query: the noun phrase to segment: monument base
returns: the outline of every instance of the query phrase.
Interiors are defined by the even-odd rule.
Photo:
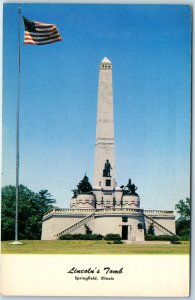
[[[70,204],[70,208],[73,209],[94,209],[95,207],[95,198],[93,194],[90,194],[85,193],[77,195],[77,197],[71,199]]]
[[[123,203],[123,208],[140,208],[140,201],[139,196],[134,195],[130,195],[130,194],[128,195],[123,195],[123,199],[122,197]]]

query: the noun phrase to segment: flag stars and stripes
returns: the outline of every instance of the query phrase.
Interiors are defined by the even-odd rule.
[[[53,24],[47,24],[30,20],[26,19],[28,18],[23,17],[25,33],[24,36],[24,44],[41,45],[48,44],[56,42],[63,40],[62,39],[58,31],[56,26]]]

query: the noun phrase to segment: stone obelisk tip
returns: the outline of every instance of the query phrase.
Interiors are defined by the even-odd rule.
[[[111,64],[111,62],[107,57],[103,57],[105,58],[100,62],[103,63]]]

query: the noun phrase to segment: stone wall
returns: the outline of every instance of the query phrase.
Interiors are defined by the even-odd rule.
[[[125,216],[119,215],[114,216],[112,215],[106,215],[108,216],[103,215],[101,216],[95,217],[94,228],[93,233],[99,233],[103,235],[110,234],[108,233],[118,234],[122,237],[122,226],[128,226],[128,239],[130,240],[143,241],[144,239],[144,229],[138,229],[138,224],[141,223],[144,225],[143,221],[143,216],[128,216],[127,214],[127,222],[123,222],[123,217]]]
[[[42,229],[42,240],[50,240],[55,239],[55,235],[70,227],[72,225],[86,217],[91,215],[95,212],[94,218],[87,220],[87,226],[89,226],[92,231],[92,233],[105,235],[109,233],[118,234],[122,236],[123,227],[128,226],[128,239],[134,241],[144,241],[144,227],[147,233],[148,228],[152,221],[151,219],[144,218],[143,209],[100,209],[94,210],[88,209],[84,210],[80,209],[76,210],[66,209],[62,210],[54,210],[44,217]],[[169,230],[173,233],[175,233],[175,217],[173,212],[159,211],[152,211],[147,211],[147,213],[152,219],[160,224]],[[84,234],[86,229],[84,225],[83,225],[71,232],[72,234],[76,233],[80,233]],[[162,235],[167,234],[167,232],[155,226],[155,235]],[[139,228],[137,224],[143,224],[143,228]]]
[[[86,216],[76,215],[75,213],[75,216],[69,215],[64,215],[60,216],[58,215],[54,215],[47,219],[43,221],[42,230],[42,235],[41,239],[44,240],[51,240],[55,239],[55,235],[59,233],[77,222],[83,219]],[[75,230],[75,233],[85,233],[84,228],[84,226],[82,226],[77,230]]]
[[[175,219],[174,217],[158,216],[152,216],[152,219],[157,222],[164,227],[171,231],[172,233],[176,234],[176,230]],[[167,232],[161,228],[157,228],[159,227],[157,225],[156,227],[154,222],[154,230],[155,235],[167,235]],[[149,227],[152,222],[151,220],[151,222],[147,220],[146,220],[145,224],[146,228],[146,232],[147,232]]]

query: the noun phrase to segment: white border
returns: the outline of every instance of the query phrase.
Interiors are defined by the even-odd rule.
[[[146,1],[139,1],[141,0],[133,1],[130,0],[126,1],[114,1],[116,0],[108,1],[110,0],[104,1],[101,0],[97,1],[92,1],[87,0],[83,1],[78,0],[64,1],[44,1],[46,0],[39,1],[35,1],[31,0],[33,1],[20,1],[23,3],[74,3],[83,4],[81,3],[90,4],[145,4],[182,4],[186,5],[189,4],[193,6],[194,6],[194,4],[195,0],[187,1],[176,1],[178,0],[172,1]],[[193,231],[192,238],[192,244],[191,267],[191,294],[189,298],[190,299],[195,299],[195,283],[194,276],[195,278],[194,267],[195,267],[194,258],[195,253],[194,248],[194,233]],[[2,15],[3,11],[2,9],[3,3],[15,3],[18,1],[14,1],[10,0],[11,1],[1,1],[0,3],[1,25],[2,23]],[[192,119],[192,131],[193,139],[192,143],[193,157],[194,155],[194,134],[195,130],[194,119]],[[193,177],[194,167],[194,160],[192,160],[192,198],[193,200],[194,188],[193,181],[194,175]],[[2,40],[1,38],[0,57],[0,64],[2,67]],[[79,297],[66,297],[66,299],[76,299]],[[194,211],[195,211],[193,204],[192,205],[192,215],[194,215]],[[2,38],[2,26],[0,26],[0,35]],[[0,125],[2,120],[2,114],[0,110]],[[33,297],[23,297],[24,300],[30,299]],[[192,227],[194,230],[194,222],[192,217]],[[195,85],[195,81],[193,76],[193,89]],[[192,114],[194,115],[195,110],[193,105],[193,109]],[[57,299],[57,297],[51,297],[48,299]],[[2,79],[2,71],[0,74],[0,79]],[[2,128],[0,128],[0,132],[2,137]],[[13,297],[8,297],[5,299],[9,300]],[[150,299],[159,299],[158,297],[154,297]],[[115,297],[115,299],[119,299],[122,297]],[[194,21],[193,23],[193,33],[194,31]],[[132,300],[138,298],[131,297]],[[94,299],[94,297],[90,297],[89,299]],[[193,50],[194,48],[194,40],[193,42]],[[1,139],[0,142],[0,146],[2,146],[1,143]],[[1,96],[2,94],[2,88],[1,90]],[[150,256],[151,259],[154,256]],[[111,298],[110,296],[109,298],[105,298],[107,299]],[[145,297],[141,298],[144,299]],[[194,62],[193,65],[194,67]],[[151,298],[146,298],[149,299]]]

